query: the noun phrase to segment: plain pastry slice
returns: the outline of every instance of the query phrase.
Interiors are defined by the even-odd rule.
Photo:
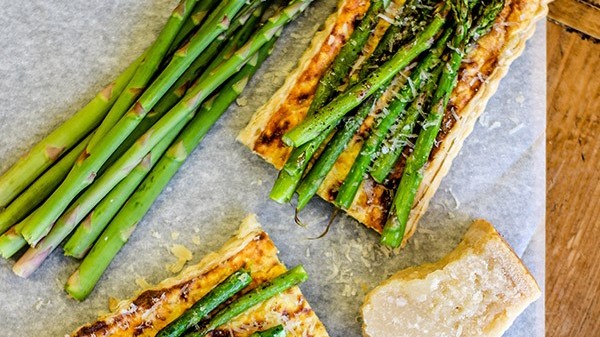
[[[255,287],[284,273],[286,269],[277,256],[277,249],[269,237],[261,228],[254,215],[250,215],[243,222],[235,235],[219,250],[206,256],[201,262],[184,270],[179,276],[165,280],[156,286],[145,290],[131,300],[122,301],[114,312],[102,317],[95,322],[81,327],[69,336],[71,337],[132,336],[154,336],[164,327],[179,316],[214,287],[235,271],[241,268],[249,269],[254,282],[249,287]],[[246,337],[256,331],[283,324],[288,337],[328,337],[325,328],[302,294],[300,289],[296,286],[254,307],[208,334],[207,337],[225,336],[232,337]]]
[[[463,240],[456,249],[438,262],[411,268],[400,271],[368,294],[362,308],[363,326],[363,334],[368,337],[471,336],[501,336],[510,326],[514,320],[526,307],[540,296],[541,292],[535,280],[510,247],[490,223],[479,219],[471,225]]]

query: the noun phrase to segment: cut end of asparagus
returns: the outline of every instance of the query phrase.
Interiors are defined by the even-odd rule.
[[[292,197],[295,190],[296,185],[292,185],[288,184],[286,179],[277,179],[269,195],[270,199],[280,204],[284,204],[290,202]],[[281,171],[280,174],[285,174],[284,171]]]
[[[286,134],[282,136],[282,140],[284,144],[291,147],[295,147],[296,145],[293,139],[287,134]]]
[[[271,328],[263,331],[257,332],[251,335],[250,337],[285,337],[286,335],[285,329],[284,329],[282,325],[278,325],[276,326]]]
[[[18,276],[22,278],[28,278],[43,262],[52,251],[52,249],[48,249],[41,251],[34,248],[30,248],[15,264],[12,269],[14,273]]]
[[[41,226],[29,225],[32,223],[28,222],[22,228],[20,233],[26,242],[33,247],[35,247],[39,241],[40,241],[47,235],[51,228],[49,225],[48,228]]]
[[[288,275],[290,278],[295,280],[296,284],[304,282],[308,280],[308,274],[304,268],[303,265],[297,265],[297,266],[291,269],[285,274],[283,275]]]
[[[82,302],[88,296],[89,292],[83,291],[81,287],[80,288],[80,283],[79,270],[76,270],[69,278],[65,286],[65,290],[68,294],[70,296],[76,300]]]
[[[382,245],[392,248],[398,248],[401,244],[403,240],[405,231],[405,223],[401,223],[397,220],[395,215],[391,215],[386,224],[383,231],[380,241]]]
[[[0,256],[6,259],[10,258],[20,250],[28,244],[17,232],[14,227],[3,234],[0,238]]]
[[[371,176],[374,181],[379,184],[384,184],[387,177],[387,176],[388,175],[384,176],[377,174],[375,174],[371,173]]]

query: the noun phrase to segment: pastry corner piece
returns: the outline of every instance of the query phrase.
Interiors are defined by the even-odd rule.
[[[95,322],[81,327],[69,336],[73,337],[94,336],[155,336],[161,329],[174,320],[221,282],[235,271],[244,268],[250,271],[253,280],[250,287],[256,287],[284,273],[286,269],[277,256],[278,250],[270,238],[262,229],[254,215],[249,215],[242,223],[237,231],[219,250],[209,254],[197,264],[189,267],[178,276],[164,280],[156,286],[144,290],[132,299],[122,301],[113,312],[100,318]],[[253,307],[207,335],[235,337],[248,336],[255,332],[282,324],[288,336],[307,336],[324,337],[328,336],[324,326],[310,306],[298,287],[295,286]]]
[[[511,248],[490,223],[479,219],[471,225],[458,247],[438,262],[410,268],[400,271],[368,294],[362,307],[363,333],[365,337],[438,336],[501,336],[510,327],[517,316],[531,303],[541,296],[541,292],[535,280]]]

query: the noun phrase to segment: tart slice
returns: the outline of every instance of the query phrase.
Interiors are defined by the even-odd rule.
[[[248,270],[253,281],[242,292],[250,291],[278,277],[286,272],[286,268],[277,257],[278,250],[268,235],[261,228],[254,215],[250,215],[242,223],[238,231],[219,250],[208,255],[197,264],[186,269],[177,277],[166,279],[154,287],[144,290],[132,299],[122,301],[113,312],[100,318],[96,322],[80,327],[70,337],[131,336],[154,336],[162,329],[175,320],[236,271]],[[279,325],[283,326],[288,336],[307,336],[324,337],[328,335],[324,327],[296,285],[253,307],[210,332],[205,336],[247,336]]]
[[[425,161],[418,169],[406,170],[422,176],[422,181],[411,192],[403,211],[406,216],[398,239],[392,246],[403,244],[415,231],[418,220],[425,212],[431,199],[471,131],[510,65],[523,51],[527,39],[533,34],[536,22],[545,15],[547,8],[546,0],[506,0],[496,2],[501,6],[483,34],[471,34],[476,37],[462,50],[456,50],[453,45],[460,29],[452,28],[444,55],[457,51],[462,57],[455,85],[449,94],[449,101],[442,107],[438,130],[430,140],[433,148],[423,156]],[[310,114],[309,109],[319,87],[329,80],[322,80],[356,27],[369,12],[365,1],[345,0],[339,3],[338,10],[329,17],[323,29],[317,32],[294,72],[289,75],[284,84],[265,105],[259,109],[237,139],[278,169],[283,168],[292,152],[291,142],[297,150],[321,136],[327,142],[326,134],[330,132],[320,118],[333,110],[333,104],[345,94],[343,86],[323,105]],[[378,108],[377,116],[369,113],[351,139],[347,142],[319,185],[317,193],[320,197],[339,206],[350,215],[369,228],[381,233],[388,227],[390,211],[396,203],[397,190],[404,175],[407,159],[413,152],[419,131],[424,129],[429,120],[415,114],[419,120],[403,146],[404,150],[385,179],[374,179],[369,171],[373,166],[361,173],[355,174],[357,190],[341,203],[339,197],[358,157],[364,153],[364,145],[384,115],[385,109]],[[440,31],[449,31],[448,25],[458,15],[447,8],[466,2],[458,0],[443,1],[409,0],[393,1],[385,13],[378,14],[379,21],[369,40],[385,41],[386,25],[399,25],[403,7],[410,3],[415,9],[414,17],[421,18],[428,4],[434,4],[436,8],[424,22],[433,22],[435,16],[446,15],[445,24]],[[360,112],[361,104],[339,121],[337,134]],[[420,66],[428,52],[423,52],[405,68],[407,73]],[[378,94],[366,84],[363,91],[355,91],[357,99],[363,93],[371,98]],[[411,85],[410,81],[398,85],[401,71],[387,87]],[[357,69],[354,65],[343,85],[352,86],[352,74]],[[481,7],[495,3],[492,1],[466,1]],[[371,159],[375,163],[376,156],[387,151],[382,143]],[[367,43],[362,52],[366,56],[374,43]],[[322,150],[327,151],[327,145],[315,150],[315,158]],[[292,160],[309,162],[304,156],[298,156]],[[375,72],[379,68],[375,65],[363,73]],[[438,42],[444,34],[440,33],[435,36]],[[441,79],[445,71],[439,66]],[[393,134],[393,126],[385,133]],[[365,61],[362,55],[356,63]],[[404,45],[410,46],[415,37]],[[417,98],[409,100],[409,107]],[[481,14],[475,8],[473,15]],[[378,1],[372,0],[370,7]],[[304,176],[310,169],[310,162]],[[423,21],[415,20],[415,25]],[[425,113],[434,109],[429,107]]]

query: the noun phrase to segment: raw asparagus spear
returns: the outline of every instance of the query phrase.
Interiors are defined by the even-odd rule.
[[[132,172],[112,190],[88,216],[67,242],[64,247],[65,255],[82,258],[92,246],[94,242],[142,180],[151,167],[138,167],[137,172]],[[236,33],[216,57],[213,62],[220,62],[246,41],[254,30],[264,10],[263,6],[253,11],[246,11],[250,14],[240,13],[241,17],[234,21],[230,30],[235,30],[234,23],[244,26]],[[126,151],[133,142],[153,125],[155,121],[163,115],[171,106],[161,109],[161,102],[166,102],[167,94],[156,106],[152,115],[147,115],[136,129],[113,156]],[[215,41],[195,62],[203,58],[207,60],[215,55],[208,51],[213,47],[216,53],[220,44]],[[171,90],[170,95],[174,96],[174,104],[179,97]],[[188,74],[193,64],[182,77],[187,76],[191,78]],[[179,95],[184,96],[182,91]],[[122,149],[124,145],[128,147]]]
[[[211,62],[206,64],[206,67],[198,80],[203,80],[202,77],[207,76],[219,65],[233,56],[237,50],[247,43],[256,31],[256,29],[261,23],[262,18],[267,8],[270,1],[262,1],[249,4],[240,12],[239,17],[233,25],[237,29],[240,25],[245,27],[237,32],[231,32],[232,37],[226,46],[220,49],[219,53]]]
[[[348,74],[352,66],[358,58],[378,20],[378,16],[385,7],[383,0],[372,2],[365,16],[344,45],[319,83],[306,116],[311,116],[327,102],[338,89]],[[270,193],[270,198],[280,203],[289,202],[309,162],[316,151],[332,131],[328,130],[323,132],[311,141],[293,150],[278,176]]]
[[[249,37],[255,30],[257,24],[265,8],[256,9],[256,4],[251,4],[244,7],[232,22],[228,30],[210,44],[182,75],[156,105],[145,117],[136,128],[111,156],[100,171],[100,174],[106,168],[111,166],[117,160],[149,129],[184,96],[185,92],[194,80],[205,67],[210,64],[218,63],[237,49],[247,41]],[[226,42],[225,46],[221,45]]]
[[[79,145],[73,149],[45,172],[3,210],[0,213],[0,233],[5,232],[8,228],[24,218],[38,205],[46,199],[64,178],[67,174],[77,158],[85,148],[91,136],[89,136],[81,141]]]
[[[388,132],[390,128],[405,110],[406,105],[412,101],[421,89],[423,82],[430,73],[441,61],[442,54],[446,48],[446,44],[452,31],[448,28],[437,42],[435,47],[431,51],[413,72],[407,82],[398,93],[396,97],[389,104],[387,108],[383,110],[383,115],[380,119],[363,145],[348,174],[345,178],[343,183],[340,187],[336,199],[336,204],[343,209],[348,209],[351,205],[368,169],[371,162]]]
[[[379,183],[383,183],[396,164],[402,153],[409,136],[412,134],[413,130],[419,116],[425,115],[424,109],[432,96],[436,86],[442,67],[438,67],[427,80],[422,93],[413,101],[402,118],[396,126],[395,124],[392,134],[388,136],[389,139],[382,145],[379,156],[373,161],[370,173],[374,180]]]
[[[102,90],[84,107],[76,113],[72,117],[37,144],[24,156],[0,177],[0,207],[5,207],[39,176],[43,172],[59,158],[63,152],[67,150],[98,126],[134,74],[144,57],[144,54],[126,68],[116,80]]]
[[[417,192],[423,177],[423,169],[430,155],[440,128],[450,95],[456,84],[460,65],[470,43],[481,36],[489,30],[496,17],[504,6],[504,0],[494,0],[489,4],[482,3],[482,11],[475,25],[471,27],[472,21],[471,8],[474,4],[464,0],[458,0],[454,6],[454,11],[457,23],[457,30],[451,43],[453,47],[449,59],[444,67],[436,90],[434,94],[430,111],[415,144],[413,151],[407,160],[399,186],[396,192],[392,206],[381,239],[382,244],[392,247],[398,247],[402,242],[406,228],[406,224]]]
[[[84,192],[56,222],[48,234],[33,247],[29,248],[26,252],[13,266],[13,272],[21,277],[26,278],[34,272],[52,252],[73,230],[78,223],[87,215],[86,222],[81,226],[86,227],[98,226],[93,221],[98,218],[111,216],[102,212],[118,211],[119,207],[112,208],[111,200],[107,200],[97,213],[89,213],[102,199],[112,189],[118,198],[126,199],[128,195],[120,195],[115,193],[132,191],[148,173],[188,121],[184,120],[175,128],[169,132],[121,182],[114,190],[111,182],[115,180],[115,175],[122,174],[125,170],[113,167],[99,178],[97,182]]]
[[[317,113],[307,117],[304,121],[283,136],[283,141],[288,145],[297,147],[311,140],[328,128],[338,124],[345,114],[353,109],[374,93],[423,52],[433,45],[434,39],[446,21],[448,11],[447,6],[443,6],[435,15],[430,24],[409,43],[395,53],[393,57],[366,78],[337,97]]]
[[[22,226],[22,222],[21,222],[9,228],[10,229],[0,236],[0,254],[3,258],[7,259],[11,257],[20,250],[28,244],[19,233]]]
[[[202,54],[198,57],[175,83],[171,91],[164,96],[157,104],[152,112],[152,120],[156,120],[174,106],[184,95],[187,89],[198,75],[202,71],[210,71],[206,67],[210,65],[218,65],[228,55],[236,50],[244,44],[255,30],[257,24],[264,12],[264,5],[257,9],[254,2],[242,9],[227,31],[212,42]],[[224,48],[222,45],[226,40],[227,42]]]
[[[21,233],[28,242],[35,245],[44,235],[52,224],[79,193],[93,182],[98,171],[110,156],[135,128],[147,113],[198,55],[220,34],[229,27],[229,18],[234,16],[244,4],[245,0],[230,0],[220,12],[213,13],[187,45],[177,51],[169,64],[166,68],[125,115],[105,136],[102,141],[92,148],[88,147],[80,157],[64,181],[50,197],[36,210],[25,224]],[[197,108],[197,100],[195,96],[191,96],[181,101],[172,111],[171,118],[163,118],[134,144],[119,160],[115,165],[119,164],[132,169],[168,132]],[[220,82],[216,79],[210,82],[214,87],[207,91],[212,92]],[[200,96],[210,94],[201,87],[196,91],[200,91]]]
[[[260,332],[253,333],[250,337],[286,337],[286,334],[283,326],[282,325],[278,325],[276,326],[271,328]]]
[[[179,4],[173,11],[167,22],[157,38],[149,49],[143,61],[136,71],[134,75],[114,104],[103,121],[94,133],[86,151],[92,152],[98,143],[102,141],[104,137],[108,132],[123,116],[144,90],[158,69],[175,37],[191,13],[193,7],[198,0],[182,0]]]
[[[248,310],[252,307],[269,299],[308,279],[308,275],[302,266],[298,265],[285,273],[272,280],[266,284],[262,285],[234,301],[208,321],[208,323],[199,331],[188,334],[187,337],[201,337],[206,335],[211,331],[228,322],[237,316]]]
[[[117,185],[94,207],[84,219],[73,220],[69,228],[77,221],[76,229],[64,245],[63,250],[65,255],[81,259],[89,250],[113,217],[119,210],[142,181],[161,155],[163,151],[159,151],[156,155],[151,151],[140,164],[139,164]],[[43,242],[48,238],[44,238],[41,242]],[[59,219],[58,223],[62,222]]]
[[[137,178],[129,177],[118,185],[97,207],[87,218],[84,225],[80,225],[65,245],[64,250],[66,255],[82,258],[90,248],[112,218],[139,184],[139,179],[143,179],[145,175],[135,174]],[[230,36],[229,32],[235,31],[241,24],[242,26],[221,50],[215,58],[214,54],[219,50],[221,43],[215,40],[199,57],[194,63],[203,58],[205,65],[214,57],[213,63],[219,63],[231,56],[233,52],[246,42],[256,27],[266,7],[262,4],[260,7],[250,6],[242,10],[226,34]],[[168,101],[175,103],[184,94],[185,88],[180,93],[178,89],[172,91],[159,102],[151,115],[147,115],[138,127],[122,145],[129,145],[151,127],[157,119],[161,117],[171,106],[167,104],[165,108],[161,103]],[[192,79],[196,70],[191,73],[192,65],[174,86],[178,88],[177,83],[185,77]],[[209,50],[214,49],[214,53]],[[120,153],[119,149],[116,154]]]
[[[358,109],[355,115],[349,118],[341,129],[337,131],[315,163],[300,183],[296,191],[298,195],[298,203],[296,207],[298,211],[303,209],[306,205],[317,192],[320,186],[343,151],[367,116],[372,110],[375,103],[381,94],[381,90],[380,93],[376,94],[371,98],[363,103]]]
[[[226,84],[216,98],[205,103],[189,125],[171,147],[113,219],[81,264],[78,269],[69,279],[66,286],[66,291],[73,297],[79,300],[84,300],[92,290],[104,271],[121,248],[126,242],[138,223],[190,153],[200,142],[211,127],[243,90],[249,79],[263,60],[267,57],[272,45],[267,43],[259,52],[241,71]]]
[[[219,284],[187,310],[179,317],[161,330],[155,337],[178,337],[197,324],[220,305],[232,297],[250,284],[252,280],[250,273],[246,271],[237,271],[231,275],[221,283]]]
[[[167,53],[169,55],[181,46],[180,45],[192,32],[196,27],[200,26],[203,22],[208,16],[210,11],[214,9],[220,1],[212,0],[201,0],[196,3],[189,16],[186,20],[181,27]],[[224,2],[220,2],[221,6]]]

